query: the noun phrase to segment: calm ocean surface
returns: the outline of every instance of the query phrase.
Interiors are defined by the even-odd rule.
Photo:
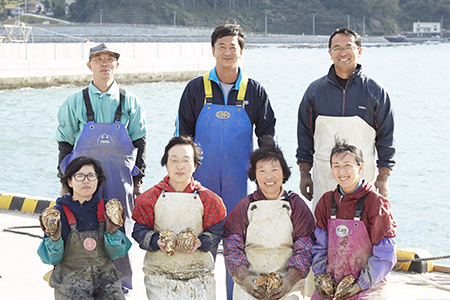
[[[450,176],[450,85],[448,72],[450,68],[450,44],[389,47],[364,47],[360,61],[366,73],[382,84],[389,92],[395,111],[395,135],[397,151],[396,159],[397,163],[390,180],[390,200],[398,226],[397,244],[402,247],[418,247],[428,249],[433,256],[450,255],[450,208],[448,204]],[[1,132],[0,137],[0,191],[56,198],[59,193],[60,185],[56,177],[57,145],[54,138],[57,125],[56,115],[59,107],[66,97],[81,88],[72,86],[61,86],[53,88],[8,90],[0,91]],[[266,48],[255,48],[244,51],[245,72],[265,86],[270,96],[277,119],[277,138],[293,171],[291,178],[284,187],[298,192],[299,173],[295,161],[297,110],[302,96],[309,83],[327,72],[331,62],[326,49],[287,49],[273,45]],[[165,145],[174,133],[174,123],[179,99],[186,83],[163,83],[125,85],[125,88],[137,94],[141,99],[146,110],[149,129],[147,157],[147,173],[143,188],[148,188],[157,183],[166,173],[159,163]],[[450,260],[437,261],[449,265]]]

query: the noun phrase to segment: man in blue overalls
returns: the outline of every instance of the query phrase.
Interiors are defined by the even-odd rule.
[[[190,81],[184,91],[180,101],[175,135],[189,135],[195,138],[195,142],[199,143],[203,150],[204,158],[201,165],[194,174],[194,178],[222,197],[229,214],[238,202],[248,194],[247,187],[247,172],[249,165],[249,156],[253,149],[253,125],[255,125],[255,133],[258,138],[267,135],[273,136],[275,132],[275,116],[270,104],[269,98],[263,86],[243,73],[238,64],[243,52],[246,37],[241,27],[236,24],[228,24],[216,27],[211,36],[212,53],[216,61],[216,66],[209,72]],[[233,282],[227,271],[227,290],[228,300],[232,297]]]
[[[142,105],[135,95],[120,88],[114,79],[114,74],[119,66],[119,53],[103,43],[90,49],[88,67],[93,72],[93,80],[87,88],[72,95],[63,103],[58,112],[58,120],[59,124],[56,135],[59,151],[59,160],[58,169],[60,175],[64,172],[65,168],[72,159],[82,155],[94,158],[100,161],[106,177],[105,183],[97,193],[101,193],[101,197],[105,199],[118,198],[126,209],[126,220],[123,229],[130,236],[133,228],[131,219],[134,203],[134,196],[140,195],[142,180],[145,169],[145,157],[146,135],[147,131],[145,113]],[[122,274],[122,284],[124,289],[132,289],[132,275],[129,257],[125,256],[124,258],[114,261],[116,267]]]

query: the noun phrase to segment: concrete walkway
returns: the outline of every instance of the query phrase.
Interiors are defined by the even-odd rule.
[[[53,299],[53,290],[43,279],[44,274],[51,270],[51,266],[43,264],[36,252],[41,241],[42,232],[39,227],[38,215],[19,211],[0,209],[0,299],[23,300],[44,300]],[[422,274],[414,274],[402,272],[392,272],[389,281],[388,294],[386,300],[415,300],[421,299],[450,300],[450,285],[443,285],[442,281],[450,282],[450,275],[437,272]],[[127,299],[143,300],[147,299],[143,279],[142,265],[145,253],[135,243],[130,251],[134,276],[134,289],[127,295]],[[217,257],[216,270],[216,280],[217,300],[225,300],[225,282],[223,257],[220,253]],[[436,286],[440,282],[447,291]],[[36,235],[36,238],[26,234]],[[36,228],[27,228],[32,226]]]

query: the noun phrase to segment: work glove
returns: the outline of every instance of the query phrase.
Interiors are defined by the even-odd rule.
[[[328,298],[333,297],[334,293],[334,284],[335,284],[333,279],[329,273],[323,273],[321,274],[315,274],[314,279],[315,288],[319,295],[323,298]]]
[[[337,284],[336,291],[334,297],[335,300],[343,300],[348,298],[358,293],[362,290],[360,286],[353,276],[349,274],[349,276],[344,277],[338,285]]]
[[[134,181],[133,182],[133,194],[135,200],[139,195],[143,194],[142,193],[142,179]]]
[[[50,235],[46,235],[51,239],[49,240],[55,241],[59,240],[61,236],[61,222],[62,221],[58,220],[57,225],[57,230],[52,234]],[[46,232],[45,226],[44,226],[42,218],[42,215],[40,215],[39,218],[40,226],[43,231]]]
[[[389,186],[388,179],[390,175],[391,169],[387,167],[378,167],[379,173],[374,184],[378,191],[383,197],[387,197],[389,192]]]
[[[246,292],[257,299],[265,299],[266,295],[266,290],[261,287],[256,286],[255,281],[256,277],[250,274],[246,266],[240,265],[242,266],[237,267],[235,270],[233,275],[237,282],[242,285],[242,286]]]
[[[105,223],[106,231],[111,234],[115,234],[119,229],[122,226],[117,225],[111,221],[107,214],[105,214]],[[125,210],[122,210],[122,219],[125,220],[126,216]]]
[[[299,185],[301,193],[307,200],[311,201],[313,196],[313,183],[310,172],[312,165],[308,163],[299,163],[300,175],[300,185]]]
[[[288,293],[296,282],[301,279],[302,276],[300,271],[294,267],[290,267],[292,268],[289,268],[287,273],[283,278],[280,287],[270,292],[269,297],[270,300],[276,300],[280,299]]]

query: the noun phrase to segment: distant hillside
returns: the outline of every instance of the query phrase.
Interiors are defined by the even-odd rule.
[[[389,35],[412,30],[412,23],[416,21],[439,22],[443,17],[443,28],[450,28],[450,0],[296,0],[77,0],[69,6],[69,14],[62,17],[69,21],[87,23],[151,24],[213,27],[227,21],[236,21],[243,27],[246,32],[265,32],[266,28],[268,33],[285,34],[327,35],[336,28],[348,25],[362,34],[373,35]],[[44,0],[54,6],[58,5],[60,13],[61,0]],[[13,1],[0,0],[0,13],[5,4]]]

